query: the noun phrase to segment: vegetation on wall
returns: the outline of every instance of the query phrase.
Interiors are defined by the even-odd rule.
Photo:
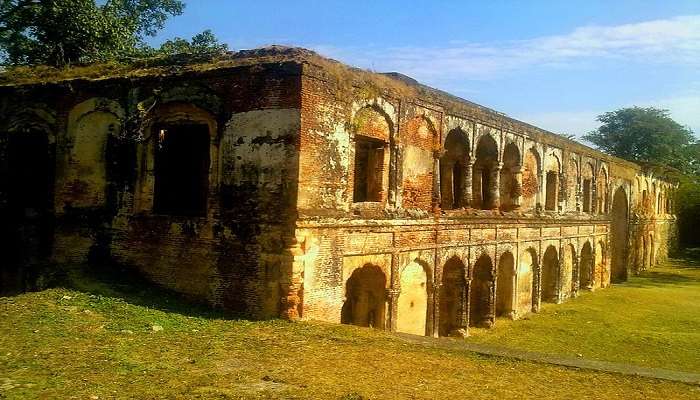
[[[694,233],[695,226],[700,220],[700,142],[695,137],[691,129],[683,126],[671,118],[667,109],[631,107],[605,113],[598,117],[598,121],[602,123],[600,127],[584,136],[584,139],[592,143],[601,150],[615,156],[635,162],[665,165],[675,168],[678,172],[672,177],[680,182],[674,201],[675,211],[679,218],[680,243],[682,247],[700,246],[700,237]]]
[[[182,14],[185,6],[181,0],[110,0],[97,2],[93,0],[0,0],[0,63],[6,66],[45,65],[60,67],[71,65],[111,61],[127,62],[131,60],[184,53],[207,54],[227,51],[227,46],[219,43],[210,30],[194,36],[191,41],[180,38],[169,40],[157,49],[150,47],[144,40],[155,35],[163,28],[168,18]]]

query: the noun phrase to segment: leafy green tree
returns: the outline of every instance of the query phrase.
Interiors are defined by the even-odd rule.
[[[601,150],[609,154],[632,161],[639,161],[657,163],[671,166],[687,173],[697,172],[697,156],[698,152],[693,133],[690,129],[679,124],[670,117],[667,109],[631,107],[605,113],[597,118],[602,124],[599,128],[582,137],[592,143]]]
[[[228,50],[228,46],[219,42],[211,30],[206,30],[196,35],[189,41],[185,39],[177,37],[164,42],[157,51],[157,54],[167,56],[182,54],[191,55],[210,56],[224,53]]]
[[[153,36],[161,29],[169,17],[179,15],[183,12],[184,4],[181,0],[106,0],[101,5],[92,0],[0,0],[0,57],[4,65],[28,65],[41,64],[60,66],[77,63],[87,63],[117,59],[133,54],[136,50],[145,48],[144,37]]]

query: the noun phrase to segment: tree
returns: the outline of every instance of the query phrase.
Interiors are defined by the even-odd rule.
[[[55,66],[111,60],[130,55],[139,49],[147,48],[143,40],[147,36],[153,36],[161,29],[169,17],[179,15],[183,12],[184,4],[181,0],[107,0],[100,6],[93,0],[0,0],[0,57],[4,65],[26,65],[43,64]]]
[[[221,44],[211,30],[206,30],[196,35],[189,41],[185,39],[177,37],[163,43],[156,53],[165,56],[169,56],[181,54],[192,55],[208,56],[220,54],[226,52],[229,47],[225,44]]]
[[[592,143],[601,150],[609,154],[632,161],[639,161],[657,163],[671,166],[687,173],[697,172],[697,160],[698,148],[691,130],[679,124],[670,117],[668,110],[649,108],[631,107],[605,113],[596,118],[603,124],[599,128],[582,137]]]

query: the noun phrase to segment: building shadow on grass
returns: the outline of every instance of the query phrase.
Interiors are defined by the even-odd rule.
[[[210,319],[239,319],[240,316],[229,314],[165,288],[156,285],[146,279],[135,269],[118,265],[100,266],[71,265],[73,266],[60,266],[61,276],[57,278],[52,286],[64,287],[93,295],[120,299],[131,304],[188,316]]]
[[[696,258],[692,255],[688,256],[682,254],[670,259],[666,262],[666,266],[685,271],[676,273],[667,270],[659,271],[652,269],[643,272],[637,277],[635,277],[623,284],[628,287],[657,287],[673,285],[692,286],[700,286],[700,259]]]

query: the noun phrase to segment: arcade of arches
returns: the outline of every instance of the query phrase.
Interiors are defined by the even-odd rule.
[[[155,283],[215,307],[256,318],[314,319],[426,335],[465,335],[469,329],[497,326],[499,318],[518,318],[539,310],[542,302],[563,303],[584,290],[598,290],[663,261],[673,243],[675,224],[673,201],[676,185],[660,172],[610,156],[489,109],[394,76],[378,77],[360,69],[337,73],[343,66],[303,49],[268,49],[237,54],[226,67],[151,76],[145,71],[129,79],[106,77],[53,84],[1,85],[0,96],[0,237],[10,250],[0,262],[0,294],[27,286],[42,265],[131,265]]]

